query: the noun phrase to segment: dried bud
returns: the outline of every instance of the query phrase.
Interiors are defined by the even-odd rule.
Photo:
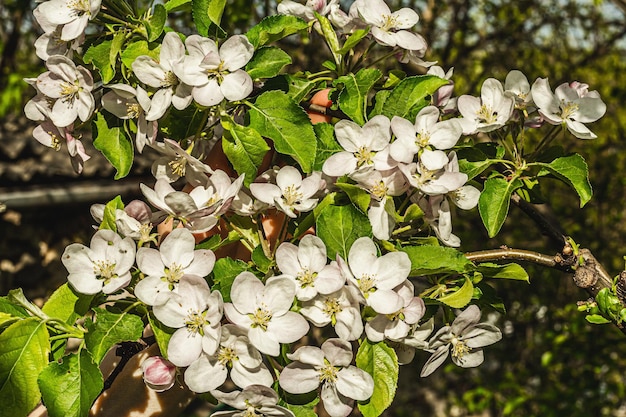
[[[141,366],[144,381],[149,388],[157,392],[161,392],[167,390],[172,387],[175,381],[176,370],[176,366],[162,357],[158,356],[153,356],[146,359]]]
[[[574,274],[573,280],[576,285],[581,288],[587,288],[591,287],[597,283],[598,277],[594,269],[586,265],[582,265],[577,268]]]
[[[572,247],[568,244],[564,246],[562,250],[563,255],[568,256],[570,256],[573,252],[573,251]]]

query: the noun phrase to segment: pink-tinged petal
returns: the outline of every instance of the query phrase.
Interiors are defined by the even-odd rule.
[[[196,212],[198,209],[194,201],[189,194],[181,191],[175,191],[168,194],[164,197],[164,201],[171,210],[175,213],[179,215],[187,216],[192,213]]]
[[[194,258],[195,239],[189,230],[182,228],[178,228],[169,233],[160,245],[159,250],[165,266],[169,267],[173,267],[173,263],[181,267],[186,267],[191,263]],[[193,274],[193,272],[185,270],[188,273]]]
[[[287,354],[288,359],[292,361],[302,362],[301,363],[315,368],[319,368],[323,367],[325,363],[323,358],[325,357],[324,353],[320,348],[312,346],[301,346],[296,351],[291,354]]]
[[[85,272],[80,272],[70,273],[67,278],[70,285],[77,291],[83,294],[92,295],[101,292],[103,285],[103,281],[96,279],[92,271],[87,271]]]
[[[390,340],[397,341],[403,340],[408,334],[410,330],[410,326],[404,321],[400,320],[396,320],[394,321],[390,322],[385,331],[385,337]]]
[[[240,361],[234,361],[233,366],[230,372],[230,376],[234,384],[241,388],[245,388],[251,385],[257,384],[271,387],[274,381],[272,375],[264,364],[262,364],[255,368],[247,368],[243,366]]]
[[[172,336],[168,344],[168,359],[177,366],[184,367],[188,366],[200,357],[202,350],[202,336],[195,332],[191,332],[185,327],[177,330]]]
[[[356,170],[357,166],[357,161],[352,152],[339,152],[332,155],[325,161],[323,165],[322,170],[326,175],[333,177],[339,177],[350,173]]]
[[[277,185],[268,183],[252,183],[249,188],[254,197],[259,200],[267,204],[274,206],[274,199],[282,197],[282,191]]]
[[[253,90],[253,81],[249,74],[243,70],[239,69],[229,74],[225,75],[220,87],[222,93],[227,100],[232,101],[237,101],[242,100],[250,95]]]
[[[235,35],[226,40],[219,49],[220,58],[223,60],[225,69],[232,72],[244,67],[251,59],[254,53],[254,47],[248,40],[246,36],[242,35]]]
[[[337,389],[338,391],[348,397],[359,401],[363,401],[371,397],[373,393],[374,385],[373,379],[369,373],[354,366],[348,366],[348,367],[341,369],[338,374],[338,379],[336,383]]]
[[[68,126],[73,123],[76,119],[78,115],[76,106],[74,106],[74,103],[68,100],[59,99],[53,104],[52,110],[50,114],[50,118],[55,125],[59,127],[64,127]]]
[[[339,339],[333,338],[335,339],[328,339],[321,345],[321,349],[323,352],[325,357],[332,366],[344,367],[350,365],[353,357],[352,347],[349,342]]]
[[[559,112],[559,103],[552,92],[547,78],[538,78],[533,84],[531,88],[531,92],[534,103],[538,106],[540,110],[548,113],[555,114]]]
[[[273,317],[269,323],[267,333],[271,333],[275,335],[277,341],[281,343],[292,343],[302,338],[309,331],[309,324],[300,314],[290,311],[279,317]]]
[[[317,389],[320,383],[319,376],[319,372],[311,365],[299,362],[292,362],[282,370],[279,379],[280,386],[286,391],[293,394],[302,394],[311,392]]]
[[[588,123],[593,122],[603,117],[606,112],[606,105],[599,97],[597,98],[591,97],[588,95],[577,100],[578,110],[576,113],[576,117],[572,117],[576,120],[583,123]]]
[[[594,139],[598,137],[596,135],[582,123],[572,120],[568,119],[565,121],[569,131],[575,136],[580,139]]]
[[[253,313],[257,307],[257,297],[262,294],[265,288],[262,282],[255,276],[251,273],[246,271],[239,274],[233,282],[231,289],[231,299],[233,304],[241,314],[246,314]]]
[[[346,417],[350,415],[353,409],[354,401],[338,392],[335,384],[326,383],[322,387],[320,395],[324,408],[331,417]]]
[[[367,299],[367,304],[379,314],[391,314],[395,313],[403,307],[403,300],[397,293],[392,290],[386,289],[379,289],[369,295]]]
[[[388,5],[382,0],[368,0],[361,3],[357,4],[358,12],[365,22],[372,25],[381,26],[386,22],[384,16],[391,16],[391,11]]]
[[[213,106],[219,104],[224,99],[224,95],[216,79],[210,79],[208,83],[202,86],[193,87],[192,92],[193,99],[199,104],[205,106]]]
[[[226,367],[218,361],[216,357],[210,357],[206,355],[201,355],[198,359],[191,363],[185,372],[184,379],[186,385],[192,392],[203,393],[217,388],[225,382],[228,374],[228,371]]]
[[[272,356],[278,356],[280,353],[280,345],[277,339],[277,335],[268,331],[264,331],[261,327],[257,326],[258,327],[252,327],[249,329],[248,336],[250,343],[262,353]]]

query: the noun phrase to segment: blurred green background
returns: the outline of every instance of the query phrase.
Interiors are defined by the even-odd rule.
[[[589,165],[595,198],[581,210],[576,195],[555,181],[541,191],[547,204],[538,207],[547,216],[556,220],[577,242],[591,250],[613,276],[624,268],[626,227],[625,194],[626,63],[626,0],[445,0],[387,1],[393,11],[401,7],[416,8],[421,18],[417,28],[431,46],[425,59],[437,62],[446,69],[453,67],[457,94],[479,94],[481,82],[489,76],[503,80],[510,69],[520,69],[532,81],[538,77],[548,77],[553,88],[565,81],[582,81],[599,91],[608,108],[605,118],[589,127],[599,136],[596,140],[584,141],[569,137],[560,143],[566,150],[583,154]],[[626,416],[626,339],[614,326],[590,326],[576,310],[576,301],[587,298],[563,273],[530,267],[531,285],[512,282],[496,283],[508,313],[506,317],[484,312],[503,330],[503,341],[486,349],[486,362],[475,370],[458,369],[451,363],[424,380],[418,373],[427,356],[418,354],[413,364],[402,367],[396,401],[385,416]],[[25,0],[4,0],[0,7],[0,194],[38,187],[62,186],[100,177],[112,179],[111,170],[92,169],[81,179],[72,174],[67,156],[63,155],[60,169],[47,166],[36,175],[16,175],[12,167],[26,160],[43,161],[53,151],[40,146],[30,136],[31,125],[21,116],[24,103],[35,93],[21,78],[35,76],[45,69],[34,53],[33,43],[39,32],[30,15],[36,4]],[[0,221],[0,294],[15,286],[25,287],[31,297],[43,298],[66,278],[58,257],[65,246],[74,241],[89,241],[90,231],[89,201],[7,208]],[[552,254],[558,251],[522,213],[513,208],[501,234],[489,240],[476,211],[456,213],[455,231],[462,239],[464,251],[493,248],[504,245]],[[223,24],[230,33],[241,32],[267,14],[274,14],[276,1],[230,0]],[[323,48],[317,43],[293,43],[282,45],[293,54],[296,67],[317,68],[325,58],[319,51]],[[182,32],[189,25],[190,16],[183,13],[171,21]],[[404,67],[408,73],[420,73],[420,68]],[[142,175],[141,165],[134,172]]]

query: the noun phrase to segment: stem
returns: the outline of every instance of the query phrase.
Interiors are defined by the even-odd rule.
[[[123,25],[132,29],[133,29],[137,28],[133,25],[129,25],[128,22],[103,12],[99,12],[99,17],[101,17]]]
[[[554,256],[547,255],[527,250],[507,248],[498,249],[470,252],[464,254],[466,258],[473,262],[483,262],[509,260],[525,261],[552,268],[569,271],[569,268],[564,268],[559,264]]]

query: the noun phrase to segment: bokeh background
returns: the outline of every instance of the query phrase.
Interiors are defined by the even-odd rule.
[[[431,46],[426,58],[446,68],[454,67],[457,94],[479,94],[481,82],[489,76],[503,80],[509,70],[520,69],[532,81],[538,77],[548,77],[553,88],[563,82],[577,80],[600,92],[608,108],[606,116],[590,127],[599,137],[591,142],[568,137],[560,145],[587,158],[595,198],[581,210],[575,194],[556,181],[540,190],[546,202],[539,209],[583,246],[589,248],[613,276],[623,270],[626,251],[626,151],[626,0],[388,0],[391,10],[409,6],[419,12],[418,30]],[[449,364],[425,380],[418,376],[426,355],[416,357],[414,364],[402,367],[396,400],[385,416],[626,416],[626,339],[615,326],[591,326],[576,309],[576,302],[587,298],[563,273],[530,267],[531,284],[499,282],[497,288],[507,310],[506,317],[486,312],[503,330],[503,341],[486,349],[486,362],[478,369],[464,370]],[[127,180],[112,183],[114,171],[94,149],[81,177],[74,174],[65,150],[57,152],[39,145],[31,136],[33,125],[22,116],[23,105],[35,93],[22,79],[45,71],[32,46],[39,32],[31,16],[36,3],[26,0],[3,0],[0,4],[0,202],[6,203],[0,216],[0,295],[15,287],[23,287],[29,297],[41,300],[65,280],[66,273],[58,258],[67,244],[77,241],[88,242],[93,229],[88,207],[95,202],[104,202],[120,193],[126,201],[138,194],[138,182],[149,182],[149,158],[138,158]],[[476,211],[456,213],[455,230],[461,237],[466,251],[506,246],[553,253],[559,250],[520,212],[513,207],[501,234],[489,240]],[[276,1],[230,0],[222,25],[229,33],[240,33],[276,9]],[[291,41],[281,45],[293,55],[295,67],[317,68],[325,58],[322,44]],[[192,16],[181,12],[170,23],[183,32],[188,26]],[[400,69],[412,74],[421,73],[423,69],[405,66]],[[197,409],[187,415],[204,415]]]

